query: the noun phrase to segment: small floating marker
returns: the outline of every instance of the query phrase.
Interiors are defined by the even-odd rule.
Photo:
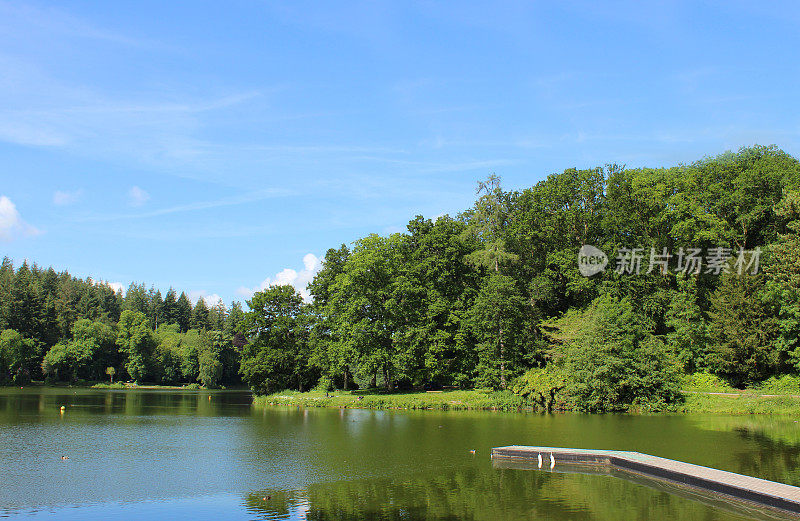
[[[474,450],[476,449],[471,449],[469,452],[474,455],[476,451]]]
[[[551,469],[554,468],[555,464],[555,460],[553,455],[551,452],[550,457],[550,467]]]
[[[209,394],[208,399],[210,401],[211,401],[211,397]]]
[[[541,468],[543,463],[542,456],[540,452],[538,455],[538,468]]]
[[[63,414],[65,412],[66,408],[66,407],[62,405],[60,408],[60,413]]]

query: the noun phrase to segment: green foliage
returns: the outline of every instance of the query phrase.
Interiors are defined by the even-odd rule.
[[[784,374],[779,376],[774,376],[760,383],[756,389],[760,394],[781,394],[800,395],[800,376]]]
[[[251,341],[243,348],[240,371],[244,380],[258,393],[268,393],[280,389],[294,387],[301,390],[311,387],[316,379],[314,368],[309,364],[310,350],[308,339],[309,330],[308,307],[292,286],[272,286],[256,294],[247,302],[251,310],[245,314],[244,326]]]
[[[686,375],[683,380],[682,389],[686,391],[709,393],[707,392],[721,393],[732,392],[736,390],[726,382],[717,376],[708,372],[696,372],[691,374]]]
[[[537,368],[531,369],[515,380],[512,386],[513,392],[534,402],[539,409],[551,413],[556,403],[556,396],[568,386],[569,377],[566,371],[552,364],[545,368]]]
[[[764,288],[763,277],[757,276],[732,274],[724,276],[722,283],[712,296],[711,301],[709,332],[710,341],[709,368],[717,374],[726,378],[732,385],[740,387],[746,384],[760,381],[778,372],[781,367],[781,353],[776,347],[776,340],[778,333],[777,314],[774,304],[764,297]]]
[[[780,233],[778,241],[770,246],[768,258],[764,270],[768,277],[766,284],[767,298],[772,301],[777,309],[777,325],[779,333],[776,342],[777,349],[790,354],[790,360],[796,370],[800,370],[800,191],[789,191],[775,210],[785,233]]]
[[[493,271],[484,281],[469,315],[471,328],[477,341],[476,350],[478,363],[477,370],[477,385],[482,386],[503,389],[509,380],[520,373],[531,362],[525,359],[526,343],[523,326],[526,308],[526,302],[511,277]]]
[[[215,388],[219,386],[223,376],[223,353],[232,349],[232,341],[231,337],[220,331],[212,331],[202,335],[202,340],[201,347],[198,353],[198,378],[201,384],[207,388]]]
[[[46,376],[51,377],[56,380],[62,380],[71,382],[77,380],[81,369],[90,363],[92,354],[90,345],[73,342],[61,342],[52,347],[46,354],[43,359],[42,366],[42,371]]]
[[[322,375],[318,381],[316,386],[314,388],[315,391],[319,391],[326,392],[334,391],[335,388],[333,380],[327,375]]]
[[[209,310],[203,298],[200,298],[195,305],[192,314],[192,328],[203,331],[208,330],[210,326]]]
[[[130,378],[136,381],[142,381],[151,375],[153,368],[153,356],[157,343],[156,338],[143,312],[127,309],[122,312],[118,326],[117,344],[121,352],[125,354],[127,358],[125,368]]]
[[[42,379],[74,381],[79,380],[99,381],[107,380],[106,367],[115,367],[120,378],[128,378],[127,365],[139,376],[151,382],[171,384],[197,380],[199,369],[196,350],[189,361],[184,361],[183,334],[190,327],[193,314],[191,304],[184,293],[180,299],[171,287],[163,299],[160,291],[141,283],[131,283],[124,297],[104,283],[98,283],[88,278],[83,280],[24,262],[17,269],[7,256],[0,264],[0,330],[14,328],[22,340],[21,344],[15,340],[6,346],[5,361],[0,357],[0,381],[21,383]],[[117,325],[124,311],[143,313],[149,328],[159,331],[147,349],[152,352],[136,353],[133,359],[117,345]],[[208,323],[212,330],[236,331],[243,315],[240,304],[234,302],[230,314],[220,302],[208,311]],[[225,349],[221,356],[222,374],[218,384],[238,384],[238,353],[233,349]],[[188,365],[190,375],[187,379],[183,373],[183,365]],[[239,348],[246,342],[239,333]]]
[[[604,296],[599,298],[584,311],[571,311],[561,318],[549,324],[555,345],[553,358],[563,365],[570,379],[568,391],[575,409],[594,412],[636,409],[651,410],[663,410],[681,401],[679,365],[661,338],[653,336],[653,324],[639,313],[635,312],[630,300]]]
[[[0,383],[5,383],[12,382],[16,384],[27,383],[30,379],[30,373],[28,370],[32,360],[35,360],[36,354],[34,343],[32,339],[27,339],[13,329],[5,329],[0,334]]]

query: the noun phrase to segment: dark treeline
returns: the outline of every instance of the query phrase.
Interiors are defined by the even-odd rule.
[[[709,373],[740,387],[800,371],[800,162],[776,148],[756,146],[677,167],[629,169],[615,165],[586,170],[568,169],[521,191],[504,191],[495,175],[478,184],[476,204],[458,216],[410,220],[405,233],[366,236],[351,245],[327,250],[323,268],[308,286],[314,301],[306,303],[292,286],[274,286],[253,295],[245,314],[240,307],[207,309],[201,299],[194,310],[185,295],[161,294],[134,284],[123,297],[106,286],[23,265],[15,272],[7,261],[0,272],[0,328],[4,328],[0,366],[7,378],[34,376],[99,379],[107,366],[139,381],[227,383],[239,376],[259,394],[285,389],[382,387],[387,390],[443,387],[509,389],[526,396],[546,410],[556,402],[582,410],[661,409],[679,401],[684,375]],[[578,268],[578,251],[588,244],[606,253],[609,265],[596,275],[584,276]]]
[[[10,259],[4,257],[0,271],[0,383],[22,384],[35,380],[75,382],[121,379],[167,384],[201,383],[211,387],[240,383],[238,348],[245,342],[243,336],[236,333],[244,315],[240,304],[234,303],[229,311],[221,302],[209,308],[201,297],[194,306],[184,292],[179,295],[171,287],[163,298],[160,291],[141,284],[131,284],[125,293],[115,291],[107,284],[76,278],[70,274],[23,263],[16,270]]]
[[[680,386],[685,374],[712,373],[737,386],[754,384],[776,375],[798,374],[800,318],[800,162],[776,148],[756,146],[679,167],[627,169],[616,165],[586,170],[568,169],[522,191],[504,191],[494,176],[479,184],[476,204],[456,218],[412,219],[405,232],[384,236],[372,235],[326,253],[323,269],[308,286],[314,302],[306,305],[291,287],[272,287],[252,297],[243,330],[250,341],[242,353],[242,375],[258,393],[288,388],[343,388],[384,386],[387,390],[444,386],[510,388],[547,408],[562,398],[578,410],[664,408],[681,399]],[[579,272],[578,253],[582,245],[592,245],[607,253],[609,264],[605,271],[586,278]],[[630,254],[628,269],[616,269],[626,249],[641,248],[641,271],[635,274]],[[671,252],[666,273],[649,267],[651,252]],[[702,251],[700,271],[684,268],[695,249]]]

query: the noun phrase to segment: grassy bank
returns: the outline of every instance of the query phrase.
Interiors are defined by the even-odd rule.
[[[412,392],[387,394],[362,391],[345,392],[337,391],[326,396],[326,392],[314,390],[302,393],[295,391],[284,391],[270,395],[254,397],[254,405],[283,405],[309,407],[359,408],[368,409],[416,409],[439,410],[495,410],[510,411],[530,407],[522,398],[510,392],[498,392],[487,390],[459,390],[432,392]]]
[[[181,386],[177,386],[154,384],[141,384],[119,383],[110,384],[104,383],[96,383],[98,384],[91,385],[90,388],[97,389],[147,389],[170,390],[198,390],[202,389],[205,390],[206,388],[195,383]]]
[[[146,383],[140,384],[121,382],[116,382],[112,384],[104,382],[80,381],[70,383],[64,382],[54,382],[32,381],[23,386],[5,386],[8,387],[30,387],[63,388],[96,389],[117,389],[122,390],[126,389],[137,390],[208,390],[207,388],[195,383],[184,385],[172,385],[150,384]]]
[[[682,412],[693,413],[746,414],[780,414],[800,416],[800,397],[791,395],[764,395],[747,392],[723,394],[691,393],[686,394],[685,403],[677,409]]]
[[[459,390],[436,392],[410,392],[387,394],[362,391],[327,393],[315,390],[310,392],[284,391],[270,395],[254,397],[254,404],[258,406],[288,406],[378,409],[460,410],[532,411],[532,405],[513,393],[484,390]],[[677,406],[670,412],[734,414],[738,415],[755,414],[780,414],[800,416],[800,397],[789,395],[764,396],[753,391],[735,391],[725,394],[716,394],[706,391],[686,391],[685,402]]]

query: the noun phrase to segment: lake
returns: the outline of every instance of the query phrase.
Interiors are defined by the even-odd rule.
[[[515,444],[638,451],[800,486],[800,424],[789,417],[658,415],[652,416],[415,411],[382,411],[251,407],[249,392],[0,388],[0,517],[67,520],[118,519],[312,519],[323,520],[504,519],[603,520],[636,519],[768,519],[776,514],[731,504],[660,484],[584,472],[570,472],[501,467],[490,460],[490,447]]]

